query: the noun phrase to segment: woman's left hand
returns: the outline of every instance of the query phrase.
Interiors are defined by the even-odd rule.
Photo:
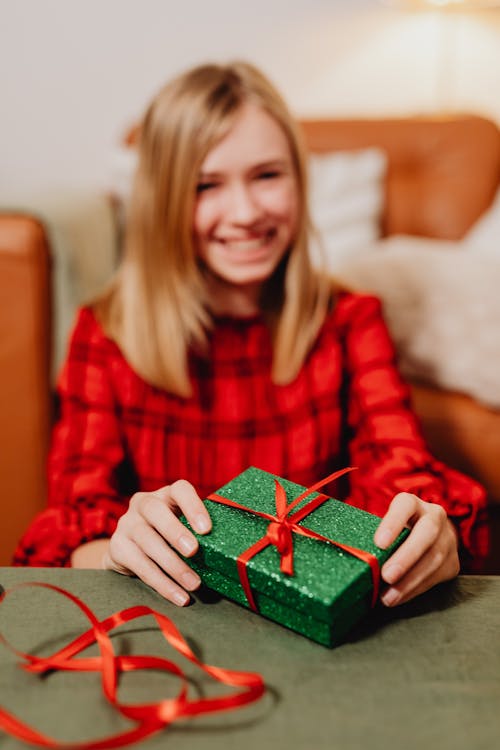
[[[411,531],[404,543],[395,551],[382,567],[381,573],[382,579],[388,586],[381,596],[382,603],[387,606],[399,605],[422,593],[438,583],[455,577],[459,573],[458,540],[457,534],[445,511],[440,505],[426,502],[411,493],[399,493],[393,499],[374,536],[375,544],[383,549],[391,544],[405,527],[410,527]]]

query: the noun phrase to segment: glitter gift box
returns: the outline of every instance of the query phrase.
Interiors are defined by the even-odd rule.
[[[370,611],[376,592],[380,567],[406,536],[406,531],[386,550],[379,549],[373,542],[373,535],[380,522],[379,517],[348,505],[256,468],[251,467],[206,499],[213,526],[208,535],[196,535],[200,545],[199,552],[188,561],[209,588],[261,614],[326,646],[336,645],[360,619]],[[240,504],[244,509],[224,503]]]

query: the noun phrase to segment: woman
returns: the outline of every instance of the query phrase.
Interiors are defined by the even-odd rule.
[[[351,474],[347,502],[383,516],[374,543],[386,548],[406,525],[412,529],[407,539],[383,566],[383,603],[392,607],[459,573],[459,546],[470,564],[478,564],[486,551],[485,498],[482,487],[438,462],[429,454],[409,404],[408,390],[396,370],[393,348],[376,299],[343,291],[311,268],[306,241],[310,233],[304,156],[294,122],[278,93],[256,68],[240,63],[226,66],[206,65],[193,69],[167,85],[152,102],[142,123],[137,174],[129,209],[124,258],[114,283],[105,295],[79,314],[60,382],[61,416],[55,428],[49,467],[50,505],[33,523],[16,551],[16,564],[102,567],[138,576],[169,600],[184,606],[201,581],[187,562],[198,546],[194,536],[176,517],[182,511],[196,532],[208,533],[212,522],[201,499],[252,464],[308,487],[347,461],[359,469]]]

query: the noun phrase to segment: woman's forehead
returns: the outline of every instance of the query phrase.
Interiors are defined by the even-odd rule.
[[[240,109],[227,133],[221,139],[207,154],[201,165],[201,172],[215,173],[239,167],[243,168],[262,163],[269,163],[277,161],[288,161],[291,157],[289,141],[282,128],[272,115],[254,103],[245,103]]]

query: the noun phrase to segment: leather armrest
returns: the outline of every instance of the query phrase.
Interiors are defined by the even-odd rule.
[[[487,491],[490,503],[500,504],[500,412],[479,403],[470,397],[463,394],[443,390],[421,383],[413,383],[412,388],[413,403],[417,414],[420,418],[424,434],[434,455],[449,465],[475,478],[483,484]]]
[[[8,564],[16,541],[26,529],[31,519],[45,504],[45,464],[50,432],[51,406],[49,371],[50,347],[50,314],[49,249],[43,225],[34,218],[18,214],[0,214],[0,370],[1,374],[0,405],[1,424],[0,441],[0,474],[2,481],[0,500],[0,564]]]

